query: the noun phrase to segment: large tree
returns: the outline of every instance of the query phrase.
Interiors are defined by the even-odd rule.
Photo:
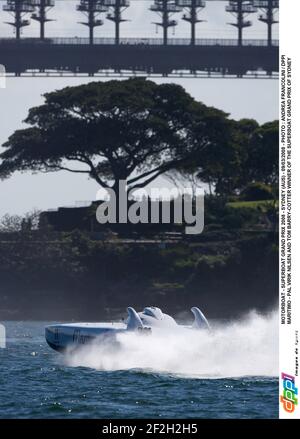
[[[278,119],[274,121],[265,123],[257,128],[254,132],[248,144],[247,153],[247,158],[245,165],[246,174],[248,182],[252,182],[259,181],[272,186],[275,188],[278,184],[279,176],[279,124]]]
[[[236,193],[235,192],[240,186],[240,182],[243,175],[243,164],[245,160],[245,145],[249,140],[249,130],[254,130],[253,125],[258,126],[257,122],[250,120],[245,120],[238,122],[228,119],[224,119],[222,124],[218,122],[218,132],[214,135],[219,140],[212,143],[209,148],[200,149],[192,154],[190,162],[185,163],[179,167],[178,171],[188,182],[191,178],[194,183],[208,183],[210,194],[214,193],[223,196]],[[210,124],[215,127],[215,122]]]
[[[127,180],[128,190],[144,187],[162,174],[189,161],[195,152],[199,153],[205,149],[214,147],[225,138],[227,115],[221,111],[196,101],[180,86],[173,84],[158,84],[144,79],[130,79],[123,81],[94,82],[86,85],[71,87],[45,94],[45,104],[31,109],[25,121],[29,126],[12,134],[4,145],[5,151],[1,154],[0,175],[4,179],[16,171],[42,171],[46,172],[64,170],[76,173],[86,174],[104,188],[111,187],[117,191],[118,180]]]
[[[278,152],[278,121],[269,122],[262,125],[252,119],[242,119],[238,121],[227,121],[227,129],[222,132],[223,139],[207,148],[201,151],[199,155],[193,154],[194,160],[190,167],[183,166],[182,172],[189,174],[201,181],[209,184],[217,195],[233,195],[240,192],[251,183],[260,182],[274,186],[278,183],[278,167],[279,163]]]

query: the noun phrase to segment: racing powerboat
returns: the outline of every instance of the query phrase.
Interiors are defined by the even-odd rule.
[[[175,330],[181,328],[199,330],[209,329],[209,325],[206,318],[199,308],[195,307],[191,308],[195,320],[191,326],[180,325],[170,316],[162,312],[158,307],[145,307],[142,312],[138,312],[132,307],[127,307],[128,316],[127,321],[123,323],[74,323],[50,325],[45,328],[45,337],[48,344],[51,348],[57,351],[62,352],[69,348],[75,348],[86,344],[96,340],[100,341],[108,337],[115,338],[117,334],[135,332],[138,334],[151,334],[152,331]]]

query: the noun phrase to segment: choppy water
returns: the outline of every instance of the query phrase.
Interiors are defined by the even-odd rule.
[[[170,334],[162,337],[121,337],[118,349],[105,347],[92,346],[72,355],[65,357],[51,350],[44,341],[44,322],[9,322],[5,324],[7,331],[7,349],[0,349],[0,418],[278,418],[277,340],[276,331],[278,317],[274,314],[266,318],[253,315],[244,321],[216,327],[209,337],[200,339],[192,334],[187,340],[185,335],[175,337]]]

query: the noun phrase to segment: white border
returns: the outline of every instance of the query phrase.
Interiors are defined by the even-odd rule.
[[[295,350],[296,346],[295,337],[296,330],[300,330],[300,268],[297,263],[299,248],[297,245],[300,241],[300,195],[297,191],[300,191],[300,128],[299,124],[300,110],[300,71],[299,42],[300,36],[298,19],[299,19],[300,6],[299,1],[291,0],[280,0],[280,61],[282,55],[292,58],[292,324],[282,324],[281,320],[280,305],[280,293],[279,297],[279,379],[279,417],[282,419],[300,419],[300,402],[295,406],[295,410],[289,414],[283,407],[280,398],[283,392],[283,381],[281,377],[282,372],[295,377],[295,386],[299,388],[300,380],[296,374],[295,359],[296,355]],[[280,181],[283,174],[280,166]],[[281,92],[281,81],[280,79],[279,87]],[[281,111],[279,115],[279,120],[281,120]],[[282,206],[280,202],[280,214]],[[279,213],[279,225],[281,219]],[[300,343],[298,347],[300,353]]]

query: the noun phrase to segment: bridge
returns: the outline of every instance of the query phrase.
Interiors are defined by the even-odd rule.
[[[122,13],[130,6],[129,0],[80,0],[77,7],[78,11],[86,13],[87,21],[82,23],[89,28],[89,35],[85,38],[78,37],[68,38],[48,38],[45,33],[45,24],[50,20],[47,16],[47,12],[54,7],[54,0],[7,0],[3,9],[14,17],[13,22],[8,22],[15,30],[15,38],[0,38],[0,64],[4,65],[7,75],[24,76],[135,76],[207,77],[212,78],[224,77],[277,78],[279,70],[279,40],[273,39],[272,27],[276,22],[275,14],[279,6],[278,0],[229,0],[225,10],[236,18],[232,24],[238,31],[236,39],[197,38],[196,25],[202,21],[198,16],[210,0],[153,0],[149,10],[159,15],[160,20],[154,24],[162,28],[162,38],[125,38],[121,35],[120,26],[124,20]],[[264,13],[257,18],[267,25],[266,39],[244,39],[243,29],[252,25],[249,20],[245,20],[246,15],[260,11]],[[171,38],[167,32],[179,23],[171,17],[184,11],[182,18],[190,24],[191,32],[189,38]],[[104,23],[98,17],[105,12],[107,19],[113,21],[115,26],[115,36],[110,38],[95,38],[94,29]],[[23,18],[28,14],[41,25],[39,37],[21,38],[22,27],[29,26],[30,20]]]
[[[276,77],[279,67],[278,41],[270,48],[264,40],[245,40],[243,47],[239,46],[235,40],[197,40],[194,46],[189,45],[189,40],[179,39],[170,40],[166,47],[160,39],[121,39],[120,44],[115,45],[113,39],[96,39],[93,45],[89,44],[88,39],[80,38],[60,38],[41,41],[32,39],[24,39],[20,41],[0,39],[0,61],[5,67],[7,75],[12,74],[19,76],[78,76],[82,75],[97,76],[125,76],[136,75],[186,77],[194,76],[215,78],[222,77],[236,77],[263,78]]]

